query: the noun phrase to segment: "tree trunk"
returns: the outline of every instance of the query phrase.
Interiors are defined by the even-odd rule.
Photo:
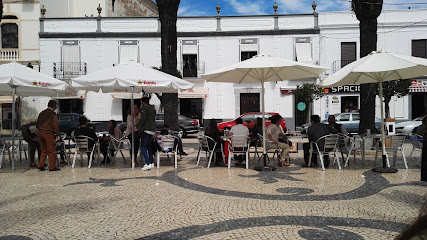
[[[177,31],[176,27],[177,17],[177,13],[180,2],[180,0],[156,0],[159,12],[159,18],[161,25],[161,50],[162,66],[162,70],[167,73],[175,76],[177,67]],[[171,129],[179,129],[178,116],[178,93],[164,93],[162,96],[162,104],[164,108],[165,118],[165,124],[168,124]]]
[[[352,0],[352,6],[353,10],[356,14],[356,16],[360,22],[359,26],[360,30],[360,58],[366,56],[377,49],[377,17],[381,14],[383,0]],[[362,84],[360,88],[360,98],[361,98],[359,133],[364,133],[365,129],[370,129],[371,132],[375,132],[375,104],[377,84]]]
[[[389,104],[391,99],[384,98],[384,106],[385,114],[385,118],[389,118],[390,116],[390,111]]]

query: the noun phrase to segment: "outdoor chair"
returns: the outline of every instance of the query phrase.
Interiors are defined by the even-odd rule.
[[[210,166],[210,162],[211,164],[212,157],[218,153],[221,153],[223,157],[224,155],[222,151],[222,146],[218,149],[216,149],[217,143],[215,140],[208,136],[204,135],[198,135],[199,145],[200,143],[198,154],[196,166],[198,166],[200,161],[201,156],[201,152],[204,151],[206,154],[206,159],[208,162],[208,169]]]
[[[24,139],[22,133],[22,131],[19,131],[18,136],[18,146],[19,158],[21,161],[22,157],[22,152],[24,152],[25,158],[27,161],[28,159],[27,152],[29,149],[28,150],[28,145]]]
[[[87,136],[74,136],[73,140],[76,144],[76,149],[73,160],[72,167],[73,169],[75,166],[75,162],[77,157],[77,153],[80,153],[81,165],[82,167],[83,165],[83,153],[90,154],[88,157],[88,168],[91,168],[94,153],[95,154],[96,154],[95,149],[97,149],[97,141]],[[90,142],[92,142],[94,146],[90,147],[89,148]],[[98,160],[99,158],[99,152],[98,154]]]
[[[249,142],[250,140],[248,136],[244,135],[232,135],[230,139],[231,139],[231,141],[229,145],[228,160],[228,168],[230,168],[231,164],[232,155],[240,155],[244,154],[246,158],[246,169],[248,169],[249,163]]]
[[[57,154],[64,154],[64,156],[66,160],[68,165],[69,165],[69,157],[66,153],[67,148],[66,147],[65,140],[67,136],[67,134],[62,132],[60,134],[60,141],[55,143],[57,144],[56,145],[55,149]],[[57,157],[58,165],[59,167],[59,160]]]
[[[276,147],[275,147],[273,142],[266,139],[266,148],[267,158],[269,162],[270,160],[267,154],[271,153],[274,155],[272,156],[273,162],[276,157],[278,162],[280,159],[280,149],[279,149]],[[262,156],[264,151],[263,146],[263,142],[264,136],[258,133],[258,140],[257,145],[255,149],[254,159],[255,161],[255,158],[258,158],[258,163],[261,159],[262,161]],[[289,163],[290,160],[290,157],[289,152],[287,158]]]
[[[9,161],[11,161],[11,155],[10,150],[8,145],[4,139],[0,138],[0,168],[2,167],[4,159],[4,153],[7,151],[9,155]]]
[[[118,153],[119,151],[121,155],[124,163],[126,164],[127,163],[123,153],[123,151],[129,151],[130,153],[131,145],[129,140],[125,134],[122,138],[118,139],[113,136],[114,135],[109,135],[110,139],[107,149],[107,154],[108,154],[110,158],[112,163],[114,163],[115,160]]]
[[[178,144],[175,144],[175,141],[178,140],[178,137],[171,135],[161,135],[160,137],[161,141],[160,146],[161,150],[156,151],[157,164],[157,168],[159,168],[160,164],[160,155],[161,153],[165,153],[166,154],[168,159],[169,159],[169,153],[175,154],[174,155],[174,167],[177,168],[177,151],[178,153],[177,147],[178,149]]]
[[[391,138],[391,144],[390,146],[385,148],[386,152],[392,152],[394,161],[393,166],[395,166],[396,162],[395,163],[397,152],[399,151],[401,152],[403,157],[405,168],[408,169],[407,162],[404,151],[404,147],[403,145],[407,137],[407,136],[402,134],[398,134],[396,135],[392,135]],[[381,145],[376,149],[375,162],[375,166],[377,160],[378,152],[381,151]],[[390,167],[389,164],[388,162],[388,167]]]
[[[356,154],[358,150],[362,156],[363,152],[362,154],[362,149],[363,139],[359,136],[355,136],[351,137],[346,135],[340,134],[338,134],[339,136],[337,144],[338,150],[341,154],[343,161],[346,159],[345,162],[344,167],[347,167],[351,155],[353,152],[353,157],[355,162],[356,160]],[[344,157],[344,153],[347,155],[345,159]],[[335,159],[338,159],[336,157],[334,160],[335,163]]]
[[[422,151],[423,145],[423,136],[420,136],[422,135],[412,133],[411,135],[410,133],[408,138],[410,142],[412,145],[412,149],[410,154],[408,158],[410,161],[412,156],[412,155],[414,151],[418,151],[416,150]],[[421,155],[418,159],[417,164],[418,165],[419,165],[421,160]]]
[[[331,135],[327,135],[323,136],[316,141],[312,142],[313,145],[310,153],[309,160],[309,167],[311,164],[312,154],[317,152],[317,156],[321,163],[322,169],[324,171],[325,171],[324,162],[324,157],[325,155],[329,155],[331,152],[334,153],[334,159],[333,164],[336,160],[338,164],[338,167],[341,171],[341,166],[340,161],[338,155],[338,140],[340,136],[336,134],[329,134]]]

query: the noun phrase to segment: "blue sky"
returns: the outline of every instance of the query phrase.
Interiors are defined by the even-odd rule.
[[[278,12],[280,14],[295,14],[312,13],[312,6],[313,0],[230,0],[181,0],[178,16],[212,16],[216,15],[216,7],[218,2],[221,7],[221,15],[225,16],[236,15],[251,15],[274,14],[273,6],[275,1],[279,5]],[[317,7],[316,12],[334,11],[350,11],[350,0],[316,0]],[[427,0],[384,0],[383,9],[407,9],[408,7],[415,8],[427,8]]]

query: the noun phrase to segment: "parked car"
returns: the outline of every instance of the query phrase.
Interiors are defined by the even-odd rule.
[[[422,123],[422,121],[425,116],[421,116],[411,121],[408,121],[397,123],[395,126],[396,133],[406,134],[416,133],[418,128]]]
[[[179,127],[183,137],[190,133],[195,133],[199,132],[200,127],[199,122],[198,120],[189,118],[181,115],[178,115],[178,120],[180,125]],[[159,130],[163,128],[164,124],[164,114],[162,113],[158,113],[160,114],[156,114],[155,123],[156,128]],[[118,124],[119,128],[123,133],[126,129],[127,124],[126,122]]]
[[[66,133],[69,137],[74,130],[79,128],[80,126],[79,119],[82,115],[88,119],[88,124],[89,126],[93,126],[92,122],[90,120],[87,116],[81,114],[75,113],[59,113],[57,114],[58,118],[58,124],[60,132]]]
[[[354,134],[358,134],[359,130],[359,120],[360,118],[359,113],[341,113],[337,114],[334,114],[337,123],[342,124],[347,131],[349,133]],[[375,118],[375,125],[378,133],[379,131],[380,133],[381,125],[381,119],[379,118]],[[311,125],[310,123],[306,123],[301,128],[297,128],[301,131],[302,134],[306,134],[306,132],[307,128]],[[328,124],[328,121],[329,120],[325,119],[321,121],[321,123],[326,124]]]
[[[245,126],[249,128],[252,128],[254,124],[254,119],[255,121],[258,117],[262,119],[262,112],[250,112],[248,113],[243,114],[239,117],[237,117],[242,119]],[[237,118],[236,119],[230,121],[218,123],[218,127],[221,132],[223,132],[225,128],[226,129],[230,129],[237,124],[235,122]],[[271,123],[270,118],[274,115],[278,115],[278,113],[268,112],[266,113],[265,114],[265,123],[268,127]],[[284,120],[282,119],[281,125],[284,131],[286,131],[287,130],[286,125]]]

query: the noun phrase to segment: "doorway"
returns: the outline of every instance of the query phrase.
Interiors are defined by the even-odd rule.
[[[59,108],[59,112],[62,113],[74,113],[83,114],[83,100],[81,99],[59,99],[58,102]]]
[[[411,106],[412,112],[412,119],[414,119],[418,117],[423,116],[427,114],[427,108],[426,110],[427,104],[427,94],[425,93],[412,93],[412,102]]]
[[[186,117],[194,119],[198,119],[201,124],[202,122],[202,116],[203,108],[202,110],[203,103],[203,99],[201,98],[181,98],[179,99],[180,109],[180,115],[186,116]]]
[[[240,96],[240,114],[243,114],[249,112],[260,112],[260,94],[258,93],[241,93]]]

